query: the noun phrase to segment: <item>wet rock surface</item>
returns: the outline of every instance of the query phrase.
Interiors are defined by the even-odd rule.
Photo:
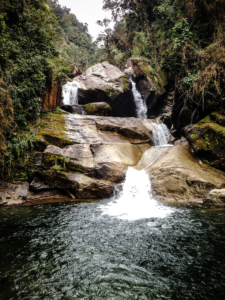
[[[188,145],[175,145],[177,146],[162,148],[152,148],[145,154],[147,163],[146,169],[150,176],[152,182],[154,197],[159,200],[168,201],[179,201],[199,203],[203,204],[204,201],[211,190],[217,189],[221,189],[225,187],[225,174],[215,170],[201,163],[191,152],[191,147]]]
[[[218,207],[225,207],[225,188],[221,189],[217,189],[210,191],[210,192],[207,197],[204,201],[204,204],[208,205],[212,205]]]

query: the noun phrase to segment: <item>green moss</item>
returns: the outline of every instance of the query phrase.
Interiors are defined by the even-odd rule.
[[[189,142],[193,145],[195,152],[199,158],[208,162],[212,166],[221,170],[225,170],[225,164],[224,160],[225,154],[225,127],[222,126],[216,123],[211,119],[216,116],[208,116],[202,120],[194,126],[189,135]]]
[[[109,104],[105,103],[99,103],[93,104],[92,103],[84,105],[84,109],[87,114],[90,115],[104,115],[104,113],[106,113],[111,110],[111,106],[110,108]]]
[[[225,127],[225,116],[216,112],[213,112],[211,115],[212,119],[218,124]]]
[[[121,78],[123,78],[124,90],[125,91],[129,91],[130,90],[130,86],[129,77],[126,75],[125,75]]]
[[[51,144],[62,148],[67,146],[70,145],[77,144],[80,142],[71,138],[71,132],[67,127],[67,122],[69,122],[69,114],[60,110],[57,114],[52,114],[54,113],[48,114],[43,114],[39,122],[40,126],[38,127],[34,127],[33,129],[38,137],[39,142],[43,139],[43,140],[47,145]]]

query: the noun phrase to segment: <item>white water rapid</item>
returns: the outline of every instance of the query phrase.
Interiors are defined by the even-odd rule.
[[[125,181],[123,186],[123,190],[120,194],[118,198],[115,197],[113,202],[110,203],[101,207],[104,215],[114,216],[120,219],[127,220],[134,220],[152,218],[164,218],[168,215],[174,211],[170,208],[153,199],[151,183],[148,174],[143,170],[139,171],[131,167],[129,167],[127,172]]]
[[[146,119],[147,117],[147,107],[146,102],[142,99],[141,95],[137,89],[136,87],[136,83],[135,82],[131,80],[132,86],[132,94],[133,92],[134,99],[136,106],[137,117],[142,119]]]
[[[72,82],[67,82],[63,87],[63,97],[62,104],[65,105],[73,105],[78,104],[78,88],[81,88],[80,84],[78,82],[74,81]]]
[[[163,124],[157,123],[153,123],[152,126],[152,133],[153,141],[155,146],[169,146],[168,143],[170,135],[170,132],[168,128],[165,124],[161,123]]]
[[[152,195],[152,189],[151,182],[149,176],[144,169],[140,170],[134,169],[136,168],[129,167],[126,176],[122,191],[118,197],[114,196],[114,200],[107,205],[102,207],[103,214],[105,214],[116,217],[120,219],[129,220],[134,220],[150,218],[164,218],[170,214],[175,210],[170,208],[155,200]],[[170,146],[166,143],[168,143],[170,132],[166,125],[157,123],[151,123],[151,129],[153,133],[153,140],[156,148],[160,146]],[[138,166],[139,168],[142,164],[142,160],[146,162],[142,165],[149,166],[154,162],[156,153],[154,153],[154,147],[145,152]]]

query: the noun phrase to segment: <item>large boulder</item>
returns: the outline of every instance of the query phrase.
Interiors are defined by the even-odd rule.
[[[102,63],[97,64],[91,67],[83,74],[75,78],[76,81],[80,83],[81,87],[78,91],[78,104],[83,105],[99,102],[105,102],[109,104],[112,109],[112,116],[129,117],[136,116],[136,109],[131,88],[129,81],[129,77],[119,70],[120,69],[110,64],[107,61]]]
[[[40,175],[43,180],[51,186],[57,187],[61,189],[65,190],[72,194],[76,198],[81,199],[85,199],[106,198],[112,196],[114,191],[114,185],[110,182],[102,180],[97,180],[89,177],[82,174],[76,174],[69,172],[57,171],[51,170],[46,171],[41,171]]]
[[[188,133],[188,137],[189,141],[193,147],[196,155],[203,161],[215,168],[225,171],[225,116],[217,113],[212,113],[212,114],[199,122],[194,126],[191,129]]]
[[[178,146],[163,148],[152,148],[145,153],[140,163],[148,172],[151,178],[153,190],[153,194],[156,199],[165,201],[166,200],[180,202],[186,202],[203,203],[210,191],[214,189],[220,189],[225,187],[225,174],[202,164],[191,152],[191,147],[188,145],[176,145]]]

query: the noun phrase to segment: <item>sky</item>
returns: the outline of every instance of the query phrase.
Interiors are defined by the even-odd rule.
[[[71,9],[71,12],[75,14],[78,20],[83,23],[87,23],[88,25],[89,32],[95,40],[96,39],[98,35],[102,30],[101,26],[97,25],[96,22],[98,20],[102,20],[107,17],[107,18],[111,19],[111,13],[102,10],[103,4],[103,0],[59,0],[59,2],[61,6],[65,6]]]

